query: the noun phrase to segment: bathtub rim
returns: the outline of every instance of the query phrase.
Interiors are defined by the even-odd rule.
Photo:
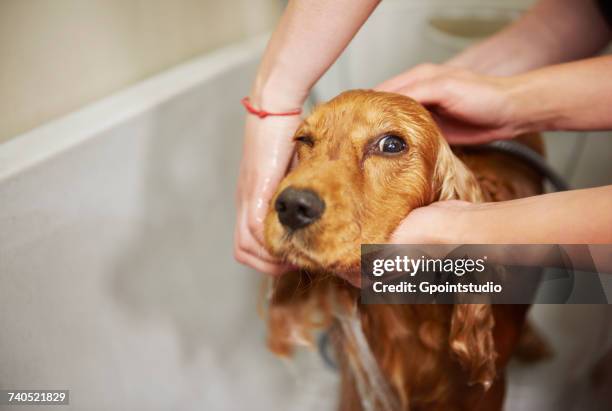
[[[217,49],[179,64],[91,103],[87,104],[81,108],[0,143],[0,183],[81,144],[91,140],[106,130],[113,128],[204,82],[213,80],[217,76],[237,65],[244,64],[259,58],[263,51],[269,37],[267,33]]]

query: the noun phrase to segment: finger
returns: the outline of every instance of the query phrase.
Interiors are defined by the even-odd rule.
[[[246,227],[247,231],[246,235],[257,243],[258,247],[265,251],[264,246],[265,242],[264,235],[264,223],[268,208],[268,202],[263,200],[263,198],[258,198],[254,206],[249,203],[246,204],[242,211],[243,215],[242,217],[245,222],[244,226]]]
[[[438,76],[424,81],[407,85],[396,91],[400,94],[405,95],[413,99],[426,106],[440,106],[444,107],[453,96],[451,93],[450,80],[447,78]]]
[[[277,275],[286,270],[280,262],[269,255],[253,238],[249,238],[250,234],[248,230],[244,230],[237,226],[235,231],[236,235],[236,239],[234,243],[234,256],[237,261],[254,269],[261,272],[273,275]]]
[[[263,245],[264,243],[264,221],[267,214],[270,202],[272,199],[280,181],[283,177],[289,165],[291,156],[283,162],[282,174],[267,178],[255,188],[254,193],[251,200],[246,203],[244,208],[246,215],[249,230],[256,241]]]
[[[436,123],[439,127],[444,137],[450,144],[457,145],[483,144],[499,138],[506,138],[501,130],[484,126],[475,125],[460,121],[447,116],[438,114],[434,112],[432,114]]]
[[[389,239],[389,244],[418,244],[422,242],[421,236],[417,234],[417,230],[408,230],[401,225],[392,233]]]
[[[450,70],[450,68],[444,66],[427,63],[415,66],[414,68],[383,82],[373,89],[380,91],[397,92],[403,88],[408,87],[420,82],[426,81],[442,74]]]
[[[235,229],[235,243],[238,249],[253,256],[253,257],[272,264],[278,263],[278,260],[269,254],[262,244],[258,242],[247,227],[246,215],[243,211],[238,219],[239,222]]]
[[[268,202],[261,197],[260,197],[255,200],[255,205],[247,204],[247,208],[245,210],[245,218],[247,222],[247,228],[252,238],[263,247],[264,241],[264,222],[268,207]]]
[[[438,213],[432,212],[432,205],[413,209],[404,220],[399,225],[390,237],[389,242],[393,244],[432,244],[438,242],[432,234],[439,230],[445,230],[440,224]]]
[[[481,144],[497,139],[512,138],[512,134],[499,127],[479,124],[473,124],[456,117],[462,115],[449,108],[456,105],[457,88],[453,86],[452,79],[438,77],[428,82],[416,84],[413,86],[402,89],[401,93],[411,97],[428,108],[444,137],[452,144]]]
[[[249,238],[248,235],[243,234],[243,236],[238,238],[236,242],[236,246],[240,251],[245,253],[251,255],[252,257],[270,264],[279,264],[279,260],[268,254],[267,251],[252,238],[253,237]]]
[[[242,264],[247,266],[259,272],[265,273],[270,275],[277,276],[289,271],[290,267],[286,265],[280,264],[273,264],[259,259],[250,254],[241,251],[236,249],[234,255],[236,260]]]

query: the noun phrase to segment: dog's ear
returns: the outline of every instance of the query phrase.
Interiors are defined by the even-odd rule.
[[[329,293],[330,281],[322,280],[315,281],[312,276],[304,271],[300,270],[286,273],[279,277],[273,279],[272,283],[267,315],[268,319],[268,348],[277,355],[287,357],[291,355],[295,346],[314,346],[314,331],[319,328],[328,328],[331,323],[331,308],[327,300]],[[264,305],[262,300],[260,306]]]
[[[433,182],[433,197],[432,201],[457,200],[462,200],[472,202],[479,202],[483,201],[483,195],[474,175],[465,165],[460,159],[456,157],[443,137],[440,135],[438,153],[434,171]]]
[[[453,309],[449,339],[450,351],[469,375],[469,384],[481,384],[486,391],[492,384],[496,374],[495,361],[497,356],[493,336],[494,318],[491,305],[487,304],[456,304]]]

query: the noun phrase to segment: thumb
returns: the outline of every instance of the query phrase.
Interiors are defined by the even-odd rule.
[[[455,231],[454,226],[457,220],[457,212],[461,213],[471,206],[471,203],[458,200],[451,200],[449,201],[437,202],[430,205],[412,210],[404,220],[399,225],[391,236],[389,242],[395,244],[431,244],[452,243],[459,238],[454,233]]]
[[[412,210],[408,215],[399,225],[390,237],[390,243],[395,244],[423,244],[428,243],[431,239],[431,230],[435,224],[431,224],[432,222],[428,216],[427,207]]]

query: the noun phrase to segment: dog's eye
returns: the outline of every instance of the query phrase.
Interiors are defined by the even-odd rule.
[[[385,153],[392,154],[396,154],[401,152],[405,150],[406,146],[405,142],[402,138],[392,135],[387,135],[380,139],[378,143],[378,148],[380,152]]]
[[[314,145],[314,141],[311,137],[307,136],[299,136],[294,138],[294,141],[299,143],[307,145],[311,147]]]

